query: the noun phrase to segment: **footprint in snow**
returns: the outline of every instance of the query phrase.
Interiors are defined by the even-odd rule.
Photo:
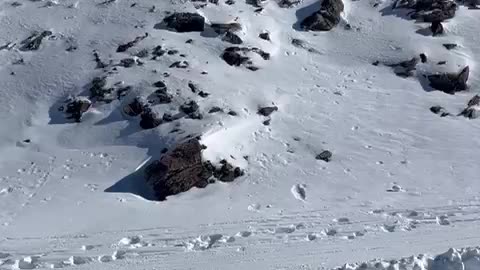
[[[291,192],[296,199],[298,200],[305,201],[306,199],[306,185],[304,184],[297,184],[293,186],[292,185]]]

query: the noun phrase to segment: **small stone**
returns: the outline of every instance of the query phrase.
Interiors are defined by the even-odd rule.
[[[422,53],[421,52],[420,57],[422,63],[426,63],[427,62],[427,58],[426,54]]]
[[[457,47],[459,45],[451,43],[447,43],[442,45],[448,50],[451,50]]]
[[[331,152],[327,150],[326,150],[322,152],[316,156],[317,161],[318,160],[321,160],[327,162],[331,161],[332,156],[333,156],[332,152]]]
[[[264,40],[270,41],[271,40],[270,38],[270,34],[267,32],[263,32],[265,33],[261,33],[259,34],[259,38],[263,39]]]
[[[238,114],[238,113],[232,110],[231,109],[228,113],[228,115],[235,116],[239,115]]]
[[[219,107],[214,106],[214,107],[211,108],[208,112],[208,113],[213,114],[211,113],[224,112],[222,111],[224,110]]]

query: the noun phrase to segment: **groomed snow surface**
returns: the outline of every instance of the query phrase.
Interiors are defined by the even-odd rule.
[[[275,0],[263,1],[261,13],[250,1],[236,0],[233,5],[174,0],[111,1],[89,0],[26,1],[0,1],[0,269],[36,269],[55,268],[109,270],[172,269],[283,269],[389,269],[467,270],[480,269],[479,248],[468,248],[480,245],[480,199],[479,194],[480,120],[457,116],[480,88],[477,66],[480,59],[480,12],[460,4],[455,17],[442,23],[446,33],[433,37],[428,33],[429,24],[407,19],[408,10],[391,10],[392,1],[346,0],[343,20],[329,32],[304,32],[297,23],[317,9],[318,0],[306,0],[290,8],[281,8]],[[143,178],[143,165],[160,157],[163,148],[170,149],[188,136],[202,135],[205,158],[215,163],[223,159],[245,170],[245,175],[230,183],[216,183],[159,201],[155,201]],[[231,45],[209,32],[180,33],[153,27],[172,11],[197,11],[210,22],[239,22],[244,47],[257,47],[270,54],[269,61],[252,55],[257,71],[227,65],[219,55]],[[136,95],[147,99],[156,89],[151,84],[161,80],[166,84],[173,103],[152,106],[157,113],[176,113],[179,106],[190,99],[198,103],[203,119],[181,118],[143,131],[138,118],[125,115],[124,108]],[[93,102],[78,124],[58,109],[69,96],[88,97],[92,79],[107,75],[106,87],[132,86],[129,93],[110,102]],[[451,95],[426,87],[423,74],[458,71],[468,65],[470,69],[469,90]],[[419,62],[411,78],[400,77],[387,65],[371,63],[396,63],[418,57],[422,52],[429,58],[426,63]],[[138,57],[128,66],[113,65],[146,49],[149,53],[159,44],[166,50],[178,50],[154,59]],[[51,31],[36,50],[21,50],[21,42],[36,32]],[[148,33],[147,37],[125,52],[116,52],[118,46]],[[261,106],[277,106],[279,110],[266,117],[256,114]],[[431,106],[441,106],[452,114],[443,118],[429,111]],[[315,158],[325,149],[333,153],[329,163]],[[209,96],[203,98],[188,88],[191,81]],[[100,59],[109,68],[98,68],[93,51]],[[213,106],[220,107],[224,112],[207,113]],[[445,43],[454,43],[459,46],[447,51]],[[270,41],[258,37],[268,31]]]

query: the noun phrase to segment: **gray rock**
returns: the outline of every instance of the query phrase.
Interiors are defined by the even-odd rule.
[[[321,160],[326,162],[330,162],[332,158],[333,155],[332,152],[328,151],[329,150],[325,150],[323,151],[319,154],[316,157],[317,160]]]
[[[427,78],[429,81],[432,88],[442,91],[449,94],[455,94],[455,92],[462,91],[467,89],[467,83],[469,75],[469,67],[467,66],[457,73],[444,73],[440,74],[428,75]]]
[[[222,38],[222,42],[223,41],[233,44],[238,45],[243,43],[243,41],[239,36],[232,32],[228,31],[227,31]]]
[[[450,115],[450,114],[446,109],[441,106],[432,106],[430,109],[430,110],[432,113],[440,115],[440,117],[445,117]]]
[[[278,111],[278,107],[276,106],[272,106],[270,107],[263,107],[259,108],[257,112],[258,114],[266,117],[270,116],[273,112]]]
[[[143,129],[152,129],[158,126],[163,122],[162,120],[151,108],[145,107],[144,110],[141,115],[140,127]]]
[[[341,19],[341,13],[344,9],[344,5],[342,0],[323,0],[320,7],[320,10],[314,13],[303,20],[300,25],[304,30],[317,31],[329,31],[335,27],[339,23]]]
[[[205,18],[201,15],[197,13],[181,12],[183,13],[175,13],[165,18],[164,18],[163,22],[168,29],[173,29],[178,32],[203,32],[205,27]]]
[[[40,33],[39,32],[35,32],[29,37],[21,42],[22,46],[20,48],[21,51],[31,51],[38,50],[40,46],[42,43],[43,39],[54,34],[50,31],[47,30]]]
[[[189,190],[194,187],[200,188],[204,188],[210,183],[213,178],[226,182],[230,182],[244,174],[240,168],[234,166],[223,160],[220,168],[216,168],[208,161],[203,161],[202,156],[202,151],[204,148],[197,139],[192,139],[183,143],[179,144],[171,151],[164,154],[160,160],[155,161],[145,168],[145,175],[146,181],[153,189],[158,200],[164,200],[169,196],[178,194]]]

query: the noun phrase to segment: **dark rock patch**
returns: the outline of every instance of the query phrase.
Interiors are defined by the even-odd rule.
[[[467,89],[467,83],[469,75],[469,67],[467,66],[457,73],[444,73],[440,74],[428,75],[427,78],[429,81],[432,88],[442,91],[448,94],[455,94],[455,92],[462,91]]]
[[[430,109],[430,110],[432,113],[440,115],[440,117],[445,117],[450,115],[450,114],[444,107],[440,106],[432,106]]]
[[[23,51],[34,51],[39,49],[41,44],[42,44],[43,39],[54,34],[50,31],[46,30],[47,31],[42,31],[41,33],[37,32],[35,32],[25,40],[21,41],[21,45],[20,50]]]
[[[419,59],[415,57],[410,60],[403,61],[398,63],[390,64],[385,64],[388,66],[392,67],[394,71],[394,73],[398,76],[406,78],[414,75],[414,72],[419,61]]]
[[[127,115],[132,116],[137,116],[143,113],[146,107],[146,105],[139,97],[135,97],[133,101],[124,107],[124,111]]]
[[[238,45],[243,43],[243,40],[236,34],[232,32],[228,31],[223,35],[222,40],[223,41],[233,44]]]
[[[143,129],[152,129],[162,124],[162,119],[158,117],[158,116],[151,108],[147,107],[145,107],[143,112],[141,115],[140,127]]]
[[[433,21],[435,22],[432,22],[430,29],[432,31],[432,35],[435,36],[441,35],[444,34],[444,29],[442,23],[438,21]]]
[[[326,162],[330,162],[332,158],[333,155],[331,151],[325,150],[323,151],[315,157],[317,160],[321,160]]]
[[[176,68],[185,69],[189,67],[189,63],[186,61],[177,61],[173,63],[168,67],[172,68]]]
[[[270,34],[268,32],[264,32],[259,34],[259,38],[263,39],[264,40],[270,41],[271,40],[270,38]]]
[[[260,115],[267,117],[271,115],[274,112],[278,111],[278,107],[276,106],[271,106],[269,107],[262,107],[258,109],[257,113]]]
[[[209,26],[218,34],[224,34],[228,32],[234,33],[235,32],[242,30],[242,27],[240,23],[235,23],[213,23]]]
[[[134,46],[140,42],[141,41],[148,37],[149,34],[147,33],[144,34],[146,35],[136,37],[133,41],[128,42],[124,44],[119,45],[116,51],[116,52],[120,53],[121,52],[125,52],[130,48]]]
[[[67,119],[72,119],[76,121],[76,122],[80,122],[83,114],[88,111],[92,104],[92,102],[86,98],[82,97],[79,97],[68,100],[67,103],[65,107],[65,112],[67,115]]]
[[[411,18],[417,20],[431,23],[434,22],[441,22],[450,19],[454,17],[457,9],[457,5],[454,1],[448,0],[400,0],[395,2],[394,8],[405,8],[414,10],[412,13]]]
[[[446,43],[442,45],[448,50],[451,50],[457,47],[459,45],[452,43]]]
[[[208,112],[208,113],[213,114],[211,113],[223,112],[223,109],[219,107],[215,106],[211,108],[210,109]]]
[[[277,0],[277,3],[279,7],[284,8],[291,8],[296,6],[302,2],[302,0]]]
[[[178,194],[189,190],[194,187],[201,188],[205,188],[215,178],[220,181],[227,182],[231,182],[245,173],[239,168],[233,166],[226,161],[222,161],[220,168],[216,168],[210,161],[203,161],[201,152],[203,148],[198,139],[192,139],[180,144],[179,144],[171,151],[163,155],[162,159],[152,162],[145,170],[145,175],[146,181],[153,189],[158,200],[164,200],[169,196]]]
[[[205,27],[205,18],[197,13],[181,12],[183,13],[175,13],[171,15],[164,18],[163,22],[167,28],[167,29],[174,30],[181,33],[184,32],[203,32]]]
[[[342,0],[323,0],[320,7],[320,10],[314,13],[303,20],[300,24],[303,30],[318,31],[329,31],[332,29],[340,22],[341,18],[340,14],[344,9],[344,5]]]

